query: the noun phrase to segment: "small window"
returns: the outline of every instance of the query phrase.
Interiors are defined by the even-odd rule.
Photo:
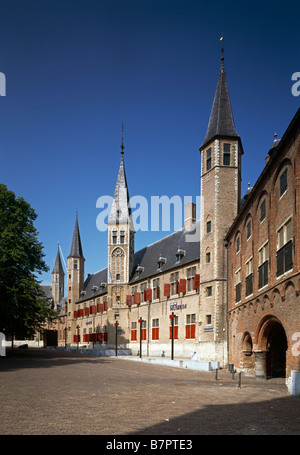
[[[119,281],[120,281],[120,275],[118,272],[116,275],[116,280]]]
[[[206,153],[206,169],[208,172],[211,168],[212,161],[211,156],[211,148],[209,148]]]
[[[171,295],[175,295],[179,293],[179,272],[175,272],[170,275],[171,288]]]
[[[206,228],[206,232],[209,233],[211,232],[211,221],[207,221]]]
[[[250,228],[252,228],[251,224],[251,220],[249,220],[246,226],[246,230],[247,240],[251,237],[252,229]]]
[[[208,286],[206,289],[206,296],[208,297],[212,296],[212,286]]]
[[[212,323],[212,318],[211,314],[207,314],[209,315],[206,315],[206,323],[207,325],[211,325]]]
[[[194,280],[196,272],[196,268],[195,266],[187,269],[187,291],[189,292],[194,290]]]
[[[281,196],[286,192],[287,188],[287,167],[283,172],[280,177],[280,196]]]
[[[112,238],[113,244],[117,244],[117,231],[113,231],[112,236]]]
[[[236,253],[239,253],[240,251],[240,236],[238,236],[236,240]]]
[[[266,215],[266,200],[264,199],[261,204],[260,207],[260,220],[261,222],[265,219]]]
[[[120,243],[123,244],[125,243],[125,232],[122,230],[120,233]]]
[[[210,263],[211,259],[211,254],[212,253],[208,252],[206,254],[206,262],[207,264]]]
[[[74,260],[74,269],[77,269],[78,265],[78,264],[77,260]]]
[[[226,166],[230,166],[230,144],[228,143],[224,143],[223,154],[223,165]]]
[[[269,250],[268,243],[266,243],[258,252],[259,263],[258,272],[258,288],[260,289],[264,286],[268,284],[268,266]]]

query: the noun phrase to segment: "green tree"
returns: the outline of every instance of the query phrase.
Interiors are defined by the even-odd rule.
[[[55,316],[51,306],[51,302],[44,294],[36,275],[49,270],[44,260],[43,247],[37,238],[38,233],[33,223],[37,217],[36,213],[22,197],[18,197],[3,184],[0,184],[0,331],[6,334],[20,338],[28,338],[41,328],[42,324]]]

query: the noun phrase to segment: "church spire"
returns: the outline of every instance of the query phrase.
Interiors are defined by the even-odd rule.
[[[129,222],[131,211],[129,200],[129,194],[126,176],[125,170],[124,157],[124,152],[123,129],[123,123],[122,126],[122,132],[121,155],[121,161],[118,175],[110,214],[108,222],[110,224],[125,223]]]
[[[235,138],[239,137],[235,127],[227,84],[224,63],[224,49],[222,48],[221,66],[219,76],[219,78],[212,107],[206,135],[201,148],[202,148],[215,137],[219,136]]]
[[[58,250],[54,266],[52,273],[53,274],[64,274],[64,273],[61,260],[59,249]]]
[[[78,223],[78,217],[76,213],[76,220],[73,235],[70,252],[68,257],[76,257],[80,258],[83,257],[83,253],[82,248],[80,235]]]

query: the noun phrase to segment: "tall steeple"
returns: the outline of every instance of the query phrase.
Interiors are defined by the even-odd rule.
[[[112,285],[108,291],[111,306],[117,305],[125,302],[125,288],[119,285],[128,283],[133,268],[134,250],[134,230],[132,221],[129,194],[125,170],[124,157],[123,124],[122,127],[121,160],[114,195],[108,222],[108,284]]]
[[[201,239],[200,262],[201,266],[200,283],[200,299],[204,314],[203,319],[207,313],[211,315],[212,332],[202,333],[201,340],[207,343],[207,359],[214,358],[225,365],[226,361],[227,343],[226,282],[226,254],[223,241],[229,228],[237,215],[240,201],[241,175],[241,162],[242,148],[241,141],[234,124],[224,66],[224,59],[222,50],[221,67],[216,91],[210,115],[206,136],[200,149],[201,155]],[[208,282],[211,289],[209,295],[207,291]]]
[[[130,223],[131,210],[129,200],[129,194],[126,176],[125,170],[124,157],[124,152],[123,129],[123,123],[122,125],[122,132],[121,155],[121,161],[118,175],[112,204],[109,218],[108,223],[109,224]]]
[[[59,304],[61,300],[64,296],[64,277],[65,275],[63,269],[60,255],[59,250],[58,250],[54,266],[52,273],[52,294],[54,302],[54,308],[57,309],[57,305]]]
[[[83,258],[83,253],[82,248],[80,235],[78,223],[78,217],[76,214],[76,220],[73,235],[70,252],[68,257],[70,257]]]
[[[238,138],[239,136],[236,130],[233,117],[230,99],[228,89],[225,71],[223,49],[222,50],[221,65],[218,82],[212,107],[207,130],[206,135],[201,148],[205,147],[207,143],[214,138],[223,136],[233,138]]]

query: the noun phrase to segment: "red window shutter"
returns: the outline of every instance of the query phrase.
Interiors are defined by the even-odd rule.
[[[96,314],[96,305],[93,305],[92,308],[92,314]]]
[[[98,303],[97,306],[97,312],[102,312],[101,307],[103,305]]]
[[[146,288],[146,301],[152,301],[152,289],[148,288],[147,290]]]
[[[101,343],[102,343],[102,333],[98,333],[97,336],[98,341]]]
[[[108,332],[104,332],[103,336],[104,334],[104,341],[107,342],[108,338]]]
[[[85,310],[85,316],[88,316],[89,314],[89,307],[86,307]]]
[[[182,293],[186,293],[186,280],[184,279],[180,279],[180,292]]]
[[[77,335],[74,335],[73,338],[73,340],[76,344],[77,340]]]
[[[132,306],[131,305],[132,298],[131,295],[126,295],[126,303],[128,306]]]
[[[195,339],[195,324],[192,324],[191,327],[190,334],[190,338]]]
[[[83,317],[83,309],[79,309],[81,310],[78,310],[78,315],[79,317]]]
[[[106,300],[104,303],[104,311],[107,311],[108,309],[108,303]]]
[[[174,339],[178,339],[178,326],[174,326]],[[172,339],[172,328],[170,325],[170,339]]]
[[[139,292],[135,292],[134,295],[134,303],[139,305],[140,303],[140,294]]]
[[[175,326],[174,329],[174,339],[178,339],[178,326]]]
[[[131,330],[131,341],[137,341],[137,330],[135,329],[133,330]]]
[[[170,295],[170,285],[169,283],[165,283],[164,286],[164,296],[169,297]]]
[[[146,339],[146,330],[148,329],[142,329],[142,340],[145,341]]]
[[[78,317],[78,311],[75,310],[74,313],[74,318],[77,319]]]
[[[90,306],[89,309],[89,314],[92,314],[92,306]]]
[[[200,274],[195,274],[194,279],[194,289],[199,289],[200,287]]]
[[[186,325],[186,339],[190,339],[191,337],[191,327],[190,325]]]

